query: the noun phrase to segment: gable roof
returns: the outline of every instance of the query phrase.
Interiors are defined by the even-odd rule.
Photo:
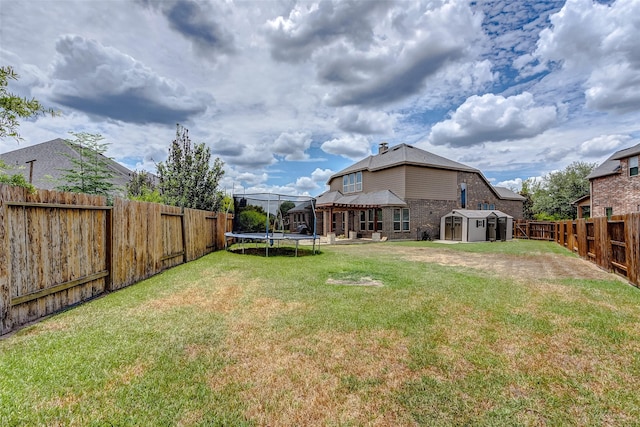
[[[375,155],[371,155],[364,159],[340,171],[329,178],[329,181],[338,176],[353,172],[365,170],[375,171],[401,165],[413,165],[430,167],[435,168],[475,172],[479,172],[479,170],[420,149],[407,144],[400,144],[389,148],[383,152]]]
[[[509,218],[513,218],[513,217],[501,211],[497,210],[474,210],[460,209],[456,209],[444,216],[454,216],[459,215],[469,219],[481,219],[491,217],[491,216],[501,218],[505,217]]]
[[[618,151],[613,154],[600,165],[595,168],[586,178],[590,180],[596,178],[602,177],[619,173],[621,168],[620,159],[637,155],[640,155],[640,144],[624,149]]]
[[[20,173],[29,181],[30,165],[26,163],[33,160],[33,184],[36,188],[51,190],[62,184],[62,177],[65,173],[62,169],[71,169],[75,167],[67,156],[74,156],[79,157],[79,153],[75,150],[61,138],[48,141],[1,154],[0,158],[9,166],[20,167],[20,169],[14,169],[9,173]],[[113,175],[112,182],[117,187],[123,187],[129,182],[132,171],[109,158],[100,154]]]

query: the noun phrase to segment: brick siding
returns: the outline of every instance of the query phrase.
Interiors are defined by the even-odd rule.
[[[596,217],[607,215],[605,209],[609,207],[613,208],[614,215],[638,212],[640,204],[640,176],[629,176],[628,167],[628,159],[620,159],[621,171],[615,174],[592,179],[591,182],[591,216]]]

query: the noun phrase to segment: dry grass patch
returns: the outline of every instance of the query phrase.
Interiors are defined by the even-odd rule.
[[[257,329],[233,338],[227,355],[234,362],[209,381],[214,390],[220,391],[229,386],[240,385],[247,408],[245,415],[259,425],[275,426],[345,424],[353,423],[357,425],[411,425],[413,421],[403,408],[394,403],[393,394],[409,379],[416,377],[407,366],[408,354],[407,342],[391,331],[356,332],[343,334],[328,331],[308,337],[285,340],[275,335]]]
[[[222,313],[228,313],[235,309],[239,301],[243,294],[243,287],[238,283],[238,279],[232,277],[230,278],[216,278],[215,286],[210,289],[199,287],[192,287],[158,299],[152,300],[136,308],[137,311],[157,310],[162,311],[169,310],[178,307],[194,307],[208,311]]]
[[[231,363],[209,381],[210,387],[218,393],[228,388],[239,389],[247,408],[244,416],[260,425],[274,426],[343,424],[370,425],[412,425],[412,418],[393,400],[393,395],[406,380],[417,377],[408,367],[409,352],[408,341],[393,331],[364,331],[345,333],[326,331],[313,335],[294,338],[268,328],[268,320],[275,316],[306,309],[301,303],[288,303],[268,298],[259,298],[231,324],[224,355]]]

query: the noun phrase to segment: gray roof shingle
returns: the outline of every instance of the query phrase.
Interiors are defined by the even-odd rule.
[[[479,170],[420,149],[407,144],[400,144],[389,148],[386,152],[370,156],[352,165],[333,175],[329,180],[347,173],[364,170],[375,171],[400,165],[409,165],[426,166],[435,168],[475,172],[479,172]]]
[[[35,187],[42,189],[52,190],[63,184],[62,177],[65,173],[63,169],[74,169],[74,165],[67,156],[79,156],[78,152],[68,145],[64,139],[59,138],[1,154],[0,157],[8,166],[19,167],[10,173],[20,173],[29,181],[30,165],[26,163],[33,160],[33,178],[32,182]],[[109,158],[102,155],[113,175],[112,181],[116,187],[123,188],[129,182],[132,171]]]

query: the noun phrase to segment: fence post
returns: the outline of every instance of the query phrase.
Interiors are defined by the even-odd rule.
[[[113,209],[106,210],[105,239],[105,268],[108,274],[105,279],[106,280],[105,287],[105,291],[112,291],[113,285],[113,261],[112,257],[113,251]]]
[[[6,185],[0,185],[0,244],[3,249],[0,253],[0,335],[11,331],[10,310],[10,293],[8,272],[9,270],[9,259],[6,248],[9,248],[9,240],[8,236],[9,230],[7,226],[7,211],[4,202],[8,193]]]
[[[182,215],[180,216],[181,222],[182,239],[183,259],[183,263],[187,263],[188,258],[187,255],[187,237],[185,219],[185,215],[186,215],[184,206],[183,208],[182,206],[181,211]]]

